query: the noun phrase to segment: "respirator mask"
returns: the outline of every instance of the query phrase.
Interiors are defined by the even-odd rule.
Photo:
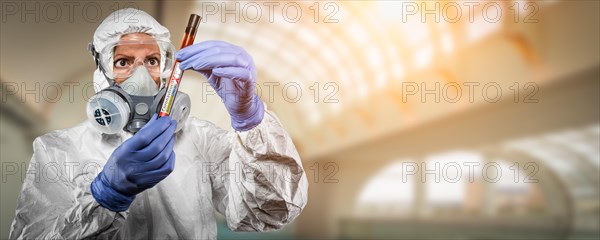
[[[86,111],[88,119],[94,127],[104,133],[111,134],[118,133],[121,129],[134,134],[142,128],[150,119],[154,113],[158,113],[164,99],[166,90],[165,81],[169,78],[174,66],[175,47],[168,41],[158,40],[147,34],[135,34],[131,35],[123,35],[119,41],[109,44],[98,53],[92,43],[88,47],[94,57],[97,66],[109,83],[108,87],[96,93],[88,102]],[[178,122],[176,132],[181,129],[189,115],[191,104],[189,96],[182,92],[178,92],[174,101],[170,117]]]

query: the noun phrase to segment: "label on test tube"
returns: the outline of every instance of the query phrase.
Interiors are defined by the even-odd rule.
[[[175,69],[169,81],[168,88],[166,91],[165,97],[160,111],[160,116],[167,116],[170,114],[171,106],[174,101],[174,100],[183,71],[179,68],[179,62],[177,62],[175,66]]]

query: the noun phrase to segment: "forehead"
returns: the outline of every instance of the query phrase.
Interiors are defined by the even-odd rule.
[[[115,47],[114,52],[116,54],[130,55],[147,54],[159,54],[160,50],[158,44],[155,39],[151,36],[147,34],[141,33],[135,33],[133,34],[127,34],[122,36],[119,41],[118,45]]]

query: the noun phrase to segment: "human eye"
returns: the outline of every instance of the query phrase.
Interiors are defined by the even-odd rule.
[[[114,67],[120,68],[127,67],[129,64],[128,60],[125,58],[120,58],[114,61]]]
[[[152,58],[149,58],[146,62],[148,66],[158,66],[160,64],[160,60],[159,59],[155,57],[150,57]]]

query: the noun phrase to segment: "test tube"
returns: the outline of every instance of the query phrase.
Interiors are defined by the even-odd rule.
[[[159,114],[160,117],[169,116],[175,98],[180,84],[183,73],[183,70],[179,69],[180,62],[177,59],[169,80],[167,83],[166,92]],[[198,27],[201,17],[195,14],[191,14],[184,35],[181,45],[180,49],[181,49],[193,44]]]

